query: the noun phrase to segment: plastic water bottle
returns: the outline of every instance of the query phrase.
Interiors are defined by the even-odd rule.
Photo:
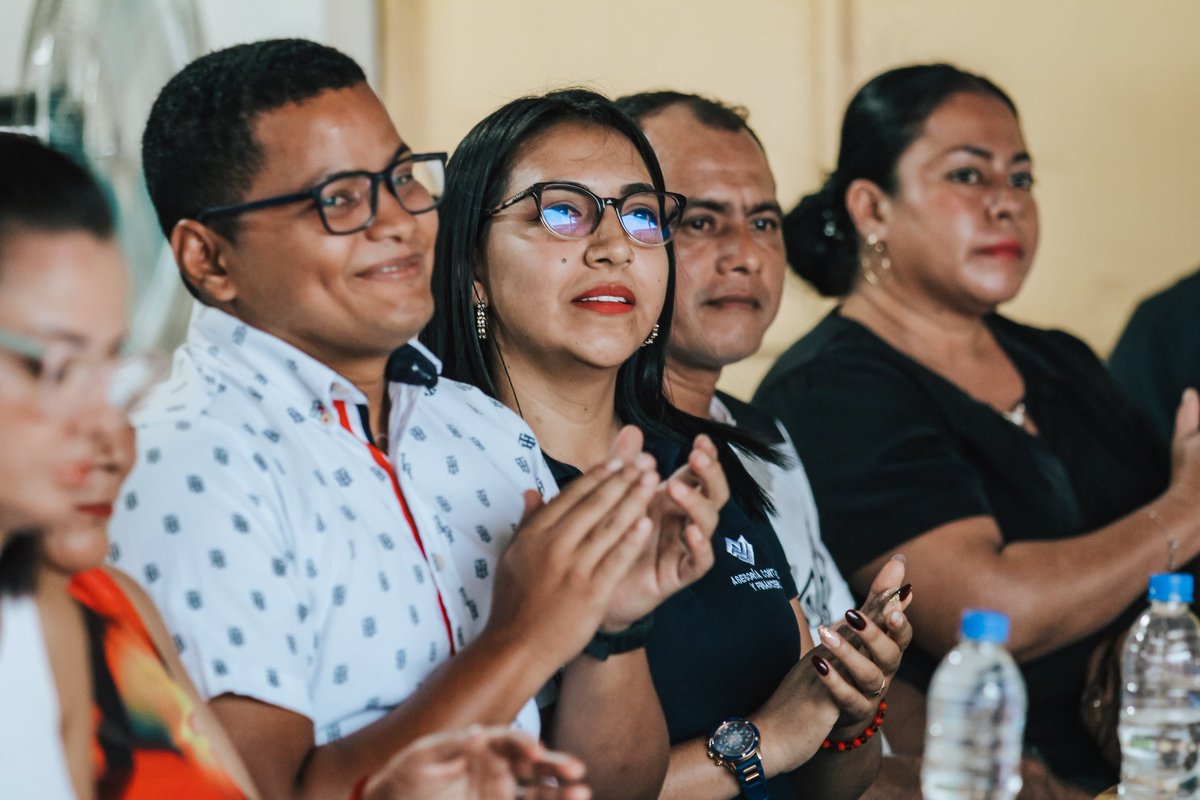
[[[934,673],[928,696],[927,728],[921,777],[923,797],[927,800],[1012,800],[1022,787],[1020,764],[1027,703],[1025,684],[1018,667],[1004,646],[1010,628],[1006,615],[990,610],[968,610],[963,614],[959,644],[948,653]]]
[[[1123,690],[1118,732],[1121,744],[1122,760],[1120,796],[1130,798],[1199,798],[1198,744],[1200,731],[1200,626],[1187,605],[1193,598],[1193,577],[1189,574],[1159,574],[1151,577],[1149,587],[1150,609],[1141,615],[1128,635],[1121,666]]]

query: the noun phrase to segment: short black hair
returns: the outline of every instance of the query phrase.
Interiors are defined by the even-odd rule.
[[[169,237],[177,222],[210,207],[237,203],[242,199],[262,165],[264,155],[252,132],[257,115],[290,104],[310,99],[327,90],[347,88],[366,82],[364,71],[352,58],[333,48],[304,39],[275,39],[233,46],[204,55],[187,65],[164,86],[152,107],[142,139],[142,158],[148,190],[163,232]],[[236,228],[233,220],[214,221],[223,233],[231,236]]]
[[[114,236],[114,219],[106,195],[90,172],[66,155],[49,147],[33,137],[12,133],[0,133],[0,253],[8,236],[21,230],[55,232],[84,231],[104,241]]]
[[[862,86],[851,100],[843,118],[837,164],[821,189],[805,197],[785,216],[782,228],[788,260],[794,272],[825,296],[845,296],[854,285],[859,269],[859,237],[846,205],[846,193],[851,182],[860,178],[872,181],[891,196],[898,188],[897,165],[902,155],[920,135],[929,116],[948,99],[959,94],[978,94],[998,99],[1017,117],[1016,104],[998,85],[986,78],[946,63],[903,66],[879,74]]]
[[[762,147],[761,140],[748,123],[749,113],[745,107],[732,105],[715,98],[672,90],[656,90],[625,95],[615,101],[620,108],[640,123],[650,116],[673,106],[682,105],[690,111],[696,120],[707,127],[734,133],[745,131]]]

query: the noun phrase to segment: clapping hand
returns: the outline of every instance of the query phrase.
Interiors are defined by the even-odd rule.
[[[614,596],[603,627],[609,631],[621,630],[651,611],[671,595],[697,580],[710,569],[714,561],[711,543],[721,509],[729,497],[729,489],[715,446],[709,437],[701,435],[695,441],[686,463],[666,480],[660,482],[651,499],[647,513],[653,525],[647,547]],[[637,428],[628,426],[620,432],[613,449],[614,457],[630,460],[640,453],[644,438]]]

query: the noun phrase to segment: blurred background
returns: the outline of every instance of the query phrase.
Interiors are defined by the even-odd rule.
[[[818,185],[834,160],[841,112],[856,87],[882,69],[906,63],[944,59],[991,77],[1016,99],[1034,160],[1043,237],[1032,278],[1006,313],[1034,324],[1069,329],[1106,354],[1136,301],[1200,264],[1200,234],[1191,233],[1200,208],[1194,186],[1200,174],[1200,157],[1193,126],[1200,122],[1200,50],[1194,44],[1200,5],[1190,0],[662,0],[613,0],[578,5],[546,0],[0,0],[0,125],[29,126],[67,148],[76,148],[107,175],[122,209],[122,234],[138,272],[136,336],[170,345],[178,334],[184,302],[137,183],[137,138],[156,88],[183,62],[209,49],[266,37],[301,35],[336,46],[360,60],[385,99],[402,134],[416,149],[451,149],[476,120],[511,97],[564,85],[586,85],[614,95],[650,88],[672,88],[711,95],[745,107],[769,154],[785,208]],[[761,356],[725,374],[724,389],[747,397],[778,352],[811,327],[830,306],[790,277],[785,303]]]

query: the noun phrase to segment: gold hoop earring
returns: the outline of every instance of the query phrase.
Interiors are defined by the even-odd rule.
[[[651,345],[657,338],[659,334],[660,328],[659,324],[656,322],[648,336],[641,346],[644,347]]]
[[[882,241],[876,233],[870,233],[865,241],[867,252],[860,257],[860,266],[864,278],[869,284],[876,286],[880,285],[890,271],[892,264],[888,252],[886,242]],[[878,260],[878,271],[873,262]]]
[[[487,304],[481,300],[475,303],[475,322],[477,337],[480,341],[484,341],[488,339],[488,324],[486,312],[487,308]]]

